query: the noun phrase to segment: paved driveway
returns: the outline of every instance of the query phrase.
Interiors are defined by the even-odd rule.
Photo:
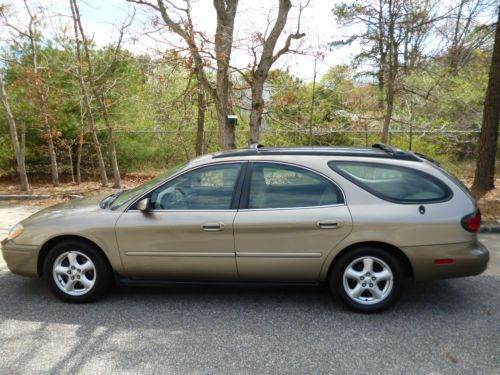
[[[482,239],[493,254],[493,265],[484,276],[413,285],[395,308],[383,314],[365,315],[348,312],[332,301],[326,290],[301,288],[285,289],[222,289],[116,288],[107,299],[94,304],[78,305],[65,304],[53,298],[40,281],[11,275],[0,260],[0,373],[159,373],[182,374],[248,373],[256,374],[333,373],[360,374],[364,373],[469,374],[500,374],[500,274],[499,269],[500,235],[482,235]],[[12,224],[28,212],[23,208],[0,208],[0,236],[4,237],[6,221]]]

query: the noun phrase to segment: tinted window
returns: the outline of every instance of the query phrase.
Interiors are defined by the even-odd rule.
[[[339,190],[334,184],[323,177],[307,170],[298,167],[269,163],[255,163],[253,167],[250,185],[249,202],[248,207],[252,209],[261,208],[282,208],[305,207],[329,205],[343,203],[342,195]]]
[[[236,183],[241,166],[241,164],[221,164],[200,168],[182,175],[169,182],[151,193],[151,200],[152,208],[158,210],[219,210],[230,209]]]
[[[444,201],[451,197],[451,190],[442,182],[436,178],[423,172],[408,168],[383,164],[374,163],[339,161],[329,163],[331,167],[342,175],[375,195],[387,200],[402,203],[418,203]]]

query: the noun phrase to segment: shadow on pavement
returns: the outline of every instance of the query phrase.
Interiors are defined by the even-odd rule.
[[[500,287],[500,279],[489,277],[477,277],[411,284],[397,305],[384,313],[372,315],[359,314],[346,310],[339,301],[333,300],[325,287],[253,288],[232,288],[136,287],[115,287],[108,296],[97,302],[86,304],[69,304],[60,301],[50,293],[43,280],[24,278],[9,273],[1,272],[0,279],[0,318],[33,321],[73,324],[91,323],[98,326],[119,325],[148,328],[164,327],[166,320],[170,324],[186,318],[192,319],[192,324],[205,325],[207,320],[229,323],[232,319],[239,320],[244,315],[265,314],[268,318],[281,320],[289,314],[299,314],[306,319],[312,319],[324,316],[340,319],[346,316],[350,319],[375,320],[379,317],[390,315],[392,319],[405,319],[409,313],[424,312],[432,309],[435,316],[445,316],[451,312],[474,310],[485,303],[477,297],[485,293],[493,293],[497,296],[495,287],[480,287],[489,279],[496,287]]]
[[[498,294],[500,278],[480,277],[411,285],[396,307],[382,314],[370,315],[352,313],[333,301],[325,288],[274,288],[270,289],[226,288],[162,288],[128,287],[115,288],[108,297],[96,303],[80,305],[63,303],[52,296],[41,280],[28,279],[0,271],[0,371],[7,370],[11,373],[39,372],[64,373],[86,372],[97,373],[136,372],[147,373],[290,373],[327,372],[333,368],[340,373],[380,372],[389,365],[399,373],[412,372],[417,364],[424,372],[473,370],[478,357],[495,357],[494,338],[487,335],[499,324]],[[470,348],[472,339],[481,344]],[[482,361],[488,369],[495,364]]]

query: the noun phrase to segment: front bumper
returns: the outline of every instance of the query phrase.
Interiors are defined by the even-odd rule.
[[[407,255],[413,268],[414,279],[418,281],[470,276],[477,275],[486,270],[489,260],[489,252],[483,245],[476,241],[472,242],[440,245],[407,247],[401,249]],[[442,264],[436,264],[435,261],[443,259],[452,260],[452,263]]]
[[[11,272],[20,275],[25,276],[38,277],[38,272],[37,260],[39,247],[38,246],[28,245],[22,245],[16,244],[12,241],[4,241],[2,243],[2,254],[8,268]]]

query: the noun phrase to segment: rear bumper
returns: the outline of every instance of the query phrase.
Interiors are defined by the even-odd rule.
[[[2,254],[8,268],[11,272],[19,275],[26,276],[37,277],[38,275],[37,264],[38,246],[22,245],[15,244],[11,241],[7,242],[3,240],[2,245]]]
[[[406,247],[402,249],[409,259],[413,268],[414,279],[418,281],[470,276],[477,275],[486,270],[489,260],[489,253],[487,249],[477,241],[472,242],[451,244],[427,246]],[[442,264],[436,264],[435,260],[452,260],[452,263]]]

